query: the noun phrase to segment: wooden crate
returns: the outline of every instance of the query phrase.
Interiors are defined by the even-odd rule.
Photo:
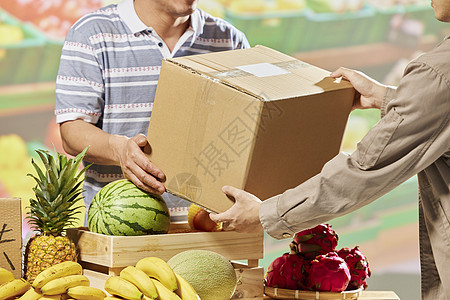
[[[167,261],[173,256],[185,250],[200,249],[213,251],[222,255],[232,262],[238,277],[238,286],[233,298],[256,298],[263,297],[264,290],[263,285],[264,269],[258,265],[258,260],[263,258],[263,245],[264,237],[263,232],[255,234],[231,232],[190,232],[186,224],[172,224],[168,234],[139,236],[110,236],[89,232],[86,228],[68,229],[67,234],[77,245],[79,252],[79,261],[83,266],[85,274],[90,278],[92,286],[103,288],[104,282],[111,275],[119,275],[120,271],[127,266],[136,264],[138,260],[151,256],[155,256]],[[246,261],[248,263],[237,262],[237,260]]]

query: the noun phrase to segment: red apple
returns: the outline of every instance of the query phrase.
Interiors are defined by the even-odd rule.
[[[212,232],[213,231],[217,231],[218,224],[211,220],[208,212],[202,209],[194,216],[193,223],[195,229],[200,230]]]

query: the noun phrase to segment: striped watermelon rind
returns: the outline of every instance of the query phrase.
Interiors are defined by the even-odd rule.
[[[143,235],[164,234],[168,232],[170,224],[170,217],[167,205],[162,197],[158,195],[148,193],[140,189],[133,183],[126,179],[121,179],[110,183],[103,187],[94,197],[88,211],[88,221],[89,231],[107,235],[130,236]]]

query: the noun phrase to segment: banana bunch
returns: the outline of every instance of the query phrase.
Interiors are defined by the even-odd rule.
[[[148,300],[152,299],[167,300],[198,300],[200,299],[193,287],[184,279],[179,275],[175,273],[165,261],[157,257],[146,257],[137,262],[136,266],[129,266],[123,269],[118,276],[109,277],[105,283],[105,290],[113,296],[104,300],[112,300],[120,298],[131,300]]]
[[[23,279],[15,279],[13,273],[3,268],[0,268],[0,300],[3,300],[20,296],[27,292],[31,287],[29,283]]]
[[[0,267],[0,286],[5,283],[9,282],[15,279],[13,273],[6,269]]]
[[[17,297],[21,300],[65,300],[69,299],[86,300],[103,300],[107,295],[101,290],[90,286],[89,279],[82,274],[82,266],[76,262],[70,261],[66,261],[50,267],[45,270],[38,275],[31,285],[23,279],[16,279],[4,269],[0,268],[0,284],[3,283],[0,287],[0,300],[3,300]]]

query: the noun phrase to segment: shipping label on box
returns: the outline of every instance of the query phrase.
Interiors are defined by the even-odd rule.
[[[22,220],[21,209],[21,198],[0,198],[0,210],[1,214],[0,219],[0,267],[4,268],[12,272],[16,278],[20,278],[22,275],[22,241],[21,224]]]
[[[343,134],[351,108],[355,91],[348,81],[335,82],[326,71],[266,47],[258,46],[254,48],[220,52],[176,58],[163,61],[147,137],[153,150],[149,157],[167,176],[166,186],[169,192],[179,195],[215,212],[225,211],[234,203],[221,192],[222,185],[230,185],[247,190],[263,200],[294,187],[320,172],[323,165],[339,152]]]

